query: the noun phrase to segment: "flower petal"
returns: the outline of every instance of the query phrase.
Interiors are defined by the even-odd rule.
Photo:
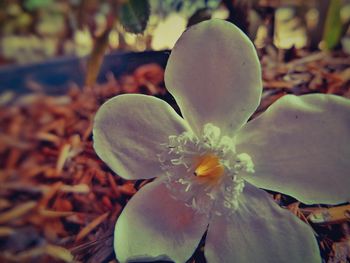
[[[350,100],[335,95],[314,94],[297,97],[292,95],[284,96],[276,102],[264,113],[256,119],[248,123],[237,135],[237,151],[249,153],[255,165],[255,174],[247,176],[246,180],[259,187],[284,193],[290,195],[307,204],[319,203],[336,204],[350,200],[350,178],[349,174],[350,166]]]
[[[157,154],[160,154],[165,146],[161,143],[168,143],[168,135],[177,135],[186,130],[186,125],[184,121],[168,104],[161,100],[150,96],[135,94],[117,96],[109,100],[101,106],[96,115],[95,119],[93,132],[94,148],[100,158],[115,172],[122,177],[126,179],[139,179],[152,178],[162,173]]]
[[[202,22],[189,28],[180,38],[171,52],[165,72],[165,82],[167,88],[175,98],[184,117],[189,123],[194,132],[200,133],[204,124],[211,123],[220,128],[225,135],[232,135],[234,131],[242,126],[256,109],[259,103],[262,90],[261,73],[259,61],[253,44],[243,32],[231,23],[221,20],[214,19]]]
[[[121,262],[125,262],[129,260],[138,261],[163,260],[171,260],[175,262],[184,262],[191,257],[199,243],[208,225],[208,218],[199,214],[194,212],[194,210],[184,205],[184,202],[176,200],[170,196],[169,190],[163,182],[164,178],[160,178],[155,181],[143,187],[129,202],[118,219],[115,230],[114,242],[114,246],[117,258]]]
[[[281,208],[269,197],[267,193],[251,185],[246,185],[244,191],[240,197],[239,207],[230,218],[215,216],[210,223],[205,246],[205,256],[208,263],[254,262],[267,263],[286,263],[305,262],[312,263],[321,262],[320,254],[316,240],[310,227],[300,220],[290,212]]]

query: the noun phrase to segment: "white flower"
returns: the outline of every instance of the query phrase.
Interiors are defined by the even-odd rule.
[[[191,27],[181,36],[170,55],[165,74],[166,86],[176,100],[181,110],[183,119],[164,101],[150,96],[140,95],[121,95],[107,101],[99,110],[95,119],[94,134],[94,146],[97,153],[117,174],[128,180],[158,178],[145,186],[130,200],[117,221],[114,246],[117,258],[120,262],[130,261],[171,260],[177,262],[184,262],[191,257],[206,230],[205,256],[208,263],[243,262],[321,262],[319,250],[311,228],[288,211],[279,207],[260,187],[290,195],[307,204],[320,203],[335,204],[348,201],[350,197],[350,144],[350,102],[344,98],[331,95],[312,94],[299,97],[288,95],[281,98],[259,117],[246,123],[258,106],[262,90],[260,65],[254,47],[248,38],[232,24],[219,20],[210,20]]]

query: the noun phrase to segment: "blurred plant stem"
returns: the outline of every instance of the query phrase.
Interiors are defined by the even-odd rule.
[[[104,32],[99,36],[95,39],[94,47],[92,52],[88,60],[87,64],[87,68],[85,82],[85,86],[91,86],[95,84],[103,61],[104,55],[108,47],[109,35],[112,28],[106,28]]]
[[[104,55],[108,47],[109,41],[109,37],[110,33],[114,27],[116,22],[120,23],[123,27],[125,31],[133,33],[142,33],[145,29],[149,19],[150,13],[150,6],[148,0],[109,0],[109,2],[111,9],[107,19],[107,25],[103,32],[95,38],[94,47],[92,52],[88,60],[87,67],[85,82],[85,86],[89,87],[95,84],[102,64]],[[88,2],[91,0],[84,0]],[[82,2],[84,5],[84,1]]]
[[[117,16],[121,3],[125,1],[115,0],[111,5],[112,9],[107,20],[107,25],[104,31],[100,35],[95,38],[94,47],[90,56],[87,63],[87,67],[85,81],[85,86],[89,87],[95,84],[101,67],[103,61],[104,55],[107,49],[109,41],[109,35],[114,26],[117,19]]]

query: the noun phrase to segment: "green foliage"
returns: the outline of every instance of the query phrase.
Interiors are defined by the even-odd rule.
[[[52,4],[54,2],[51,0],[26,0],[24,4],[25,8],[26,8],[31,11],[36,9],[46,7]]]
[[[126,31],[133,33],[141,33],[145,30],[150,14],[150,6],[148,0],[128,0],[120,6],[119,15],[119,20],[121,24],[122,24]]]
[[[327,16],[324,29],[323,40],[326,49],[334,49],[339,43],[341,37],[342,31],[342,24],[340,15],[341,5],[341,0],[331,0],[327,14]]]

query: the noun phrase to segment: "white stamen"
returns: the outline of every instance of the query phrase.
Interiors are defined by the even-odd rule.
[[[164,144],[164,151],[158,155],[162,168],[166,173],[168,177],[166,184],[171,191],[174,198],[185,201],[186,206],[191,207],[200,213],[210,216],[211,212],[217,215],[232,215],[238,206],[238,199],[244,188],[244,181],[242,178],[242,173],[254,173],[254,165],[249,155],[245,153],[236,154],[234,140],[226,136],[221,136],[221,132],[219,128],[210,123],[204,126],[202,135],[198,137],[190,132],[185,132],[177,136],[169,136],[169,142]],[[219,160],[219,166],[223,167],[224,171],[222,174],[213,170],[215,180],[206,180],[206,173],[199,179],[196,175],[196,158],[207,158],[212,162]],[[183,167],[183,172],[180,171]]]

